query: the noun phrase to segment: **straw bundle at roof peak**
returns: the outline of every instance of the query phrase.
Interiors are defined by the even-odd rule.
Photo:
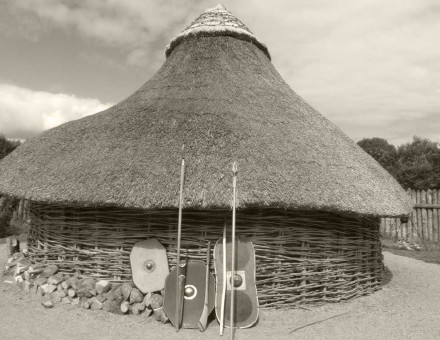
[[[237,161],[239,171],[238,184],[238,200],[240,208],[261,207],[314,209],[381,216],[394,216],[409,213],[411,206],[402,188],[384,169],[335,126],[311,107],[286,84],[272,65],[262,44],[233,34],[205,34],[211,14],[230,13],[219,7],[202,15],[194,24],[207,13],[208,17],[200,29],[190,27],[172,41],[167,52],[168,58],[157,74],[128,98],[103,112],[61,125],[29,140],[0,162],[0,192],[44,202],[56,202],[74,205],[134,207],[148,209],[178,207],[181,148],[184,143],[187,168],[184,190],[185,208],[207,209],[229,208],[231,204],[231,164]],[[239,29],[247,31],[246,37],[254,36],[240,23],[239,27],[225,28],[229,32]],[[226,27],[227,19],[214,26]],[[193,29],[204,34],[193,36]]]
[[[234,37],[252,42],[262,50],[270,60],[270,55],[265,45],[238,19],[229,12],[222,4],[218,4],[215,8],[208,9],[195,20],[182,32],[172,40],[166,48],[165,54],[168,57],[174,48],[184,40],[192,37],[203,36],[221,36],[221,35]]]

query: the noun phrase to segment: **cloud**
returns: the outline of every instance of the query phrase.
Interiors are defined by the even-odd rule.
[[[433,113],[440,114],[440,46],[437,42],[440,35],[440,7],[437,0],[412,1],[390,0],[359,0],[355,1],[337,0],[304,0],[254,1],[224,0],[225,5],[253,31],[269,47],[274,64],[282,76],[293,89],[355,140],[365,137],[379,136],[393,141],[410,140],[414,134],[416,125],[422,137],[425,129],[427,137],[430,123],[423,119]],[[32,38],[52,30],[61,30],[81,36],[85,40],[116,50],[124,55],[126,66],[140,66],[150,71],[158,69],[164,58],[163,52],[165,45],[203,10],[211,5],[198,0],[176,1],[132,0],[127,1],[113,0],[98,1],[88,0],[74,2],[67,0],[9,0],[9,10],[17,16],[21,31],[29,31]],[[432,137],[440,142],[440,134],[429,132]],[[97,55],[90,59],[112,61]]]
[[[111,105],[102,103],[98,99],[90,98],[78,98],[73,95],[61,94],[57,94],[40,91],[36,91],[8,84],[0,84],[0,133],[9,138],[18,139],[25,139],[38,134],[43,131],[71,120],[78,119],[83,117],[104,110]]]
[[[78,2],[73,2],[69,0],[15,0],[9,2],[9,11],[19,19],[20,29],[35,39],[35,34],[43,34],[51,29],[62,29],[68,32],[74,32],[86,39],[93,40],[101,44],[122,49],[127,55],[127,62],[132,65],[145,66],[149,60],[141,57],[146,54],[146,50],[155,51],[155,56],[159,56],[156,49],[163,53],[164,41],[169,40],[171,36],[178,33],[187,22],[189,14],[194,6],[199,4],[202,0],[179,1],[131,0],[126,1],[114,0],[97,1],[91,0],[85,0]]]
[[[254,21],[271,23],[255,33],[267,44],[273,57],[273,62],[283,77],[295,91],[355,140],[377,136],[384,137],[395,143],[411,140],[414,133],[440,141],[440,119],[434,117],[440,115],[440,48],[437,42],[440,35],[439,4],[433,0],[427,0],[422,2],[393,0],[383,1],[379,0],[335,1],[298,1],[282,1],[278,7],[262,4],[253,10]],[[430,126],[436,126],[438,133],[433,132]]]

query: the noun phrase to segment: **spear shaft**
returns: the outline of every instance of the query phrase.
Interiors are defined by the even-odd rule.
[[[181,275],[180,260],[181,236],[182,213],[183,199],[183,189],[185,169],[185,161],[182,156],[180,186],[179,203],[178,227],[177,244],[177,252],[176,275],[176,295],[175,326],[176,332],[180,331],[179,330],[182,317],[183,305],[183,299],[185,280],[185,275],[182,273]]]
[[[223,255],[222,266],[223,264],[222,291],[221,300],[220,321],[220,334],[222,337],[223,333],[224,327],[225,303],[226,296],[227,276],[226,249],[226,225],[227,227],[226,216],[224,219],[223,236],[222,243]]]
[[[235,284],[234,286],[235,270],[235,258],[236,254],[235,245],[235,237],[236,215],[236,191],[237,171],[237,167],[235,161],[232,168],[233,174],[233,191],[232,214],[232,249],[231,280],[231,298],[230,321],[230,329],[231,327],[230,339],[233,339],[234,335],[234,311],[235,313],[234,304],[234,298],[235,292],[234,293]]]

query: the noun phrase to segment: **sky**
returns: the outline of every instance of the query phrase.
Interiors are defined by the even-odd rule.
[[[365,138],[380,137],[397,146],[411,141],[414,135],[440,143],[440,0],[247,0],[223,0],[223,4],[253,32],[269,48],[273,64],[286,82],[302,97],[355,141]],[[171,39],[179,33],[206,9],[216,6],[217,2],[196,0],[100,0],[1,0],[0,5],[0,133],[11,139],[27,139],[59,124],[101,111],[129,96],[151,77],[165,61],[164,49]]]

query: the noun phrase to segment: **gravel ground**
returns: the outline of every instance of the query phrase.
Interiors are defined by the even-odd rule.
[[[261,311],[258,325],[250,329],[236,330],[235,339],[387,339],[440,339],[440,265],[421,262],[421,261],[384,252],[385,263],[389,271],[387,282],[381,291],[346,303],[325,305],[320,307],[311,307],[311,310],[298,309],[286,311]],[[177,334],[170,324],[163,325],[149,318],[138,316],[117,316],[106,312],[85,310],[68,305],[58,305],[51,309],[44,309],[38,300],[33,300],[30,295],[19,290],[1,280],[0,287],[0,339],[9,339],[41,338],[50,339],[160,339],[204,339],[219,338],[217,321],[212,321],[204,334],[196,330],[182,330]],[[0,263],[5,259],[5,245],[0,245]],[[229,339],[229,329],[224,333]]]

